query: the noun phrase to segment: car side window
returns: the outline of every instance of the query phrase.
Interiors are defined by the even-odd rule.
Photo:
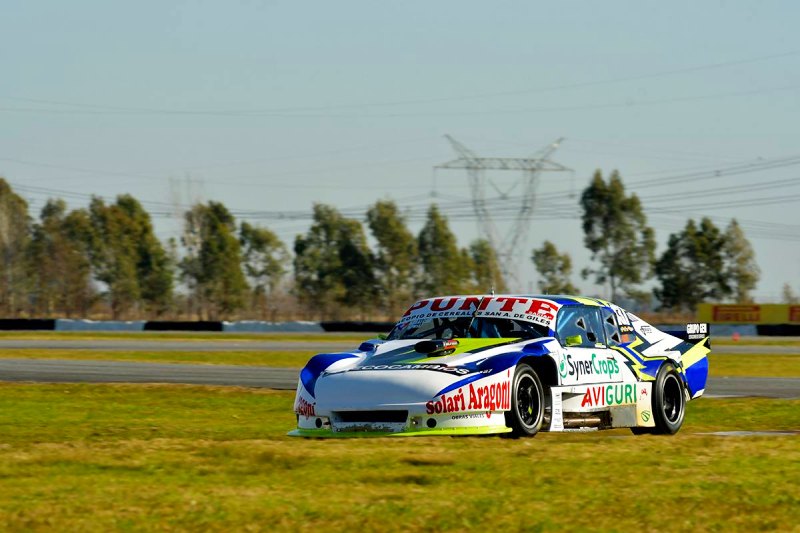
[[[597,308],[593,307],[577,307],[563,307],[559,312],[557,321],[556,332],[559,340],[563,346],[567,346],[567,337],[581,336],[581,343],[575,346],[594,348],[597,344],[605,344],[605,335]]]
[[[617,323],[615,313],[609,309],[602,308],[600,312],[603,320],[603,325],[605,332],[607,341],[609,346],[615,346],[619,345],[622,339],[620,333]]]

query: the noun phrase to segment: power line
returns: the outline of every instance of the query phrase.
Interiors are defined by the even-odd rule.
[[[800,85],[784,86],[752,89],[748,90],[646,100],[611,103],[525,108],[443,112],[420,111],[416,112],[370,113],[299,113],[259,112],[255,111],[246,113],[206,112],[177,112],[141,113],[117,111],[103,111],[33,108],[0,108],[0,112],[66,115],[141,115],[146,114],[183,115],[212,115],[245,118],[294,118],[298,119],[337,118],[379,118],[428,117],[477,116],[557,112],[586,111],[606,109],[614,109],[651,106],[695,101],[716,100],[733,97],[751,96],[799,89]]]
[[[211,110],[154,108],[145,107],[92,104],[49,99],[39,99],[6,95],[0,97],[4,99],[32,103],[72,107],[104,113],[183,115],[232,115],[236,116],[277,114],[284,113],[300,113],[346,109],[354,109],[401,106],[471,100],[559,91],[630,82],[688,73],[719,69],[796,56],[800,54],[800,49],[785,52],[736,60],[698,65],[646,74],[607,79],[555,85],[544,87],[482,93],[470,95],[459,95],[406,100],[334,105],[273,108],[250,108]]]

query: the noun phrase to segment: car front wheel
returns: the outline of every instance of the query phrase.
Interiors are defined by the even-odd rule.
[[[541,428],[543,424],[545,411],[545,392],[537,373],[528,364],[521,364],[516,367],[512,391],[511,410],[506,413],[506,423],[512,430],[512,437],[534,436]]]

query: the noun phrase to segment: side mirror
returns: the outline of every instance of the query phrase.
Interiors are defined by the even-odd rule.
[[[569,347],[575,346],[579,346],[583,344],[583,340],[581,335],[573,335],[575,336],[570,336],[566,337],[565,342],[566,346]]]

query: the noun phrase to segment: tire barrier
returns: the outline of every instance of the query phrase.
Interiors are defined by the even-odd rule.
[[[56,320],[52,319],[0,319],[0,330],[22,330],[26,331],[37,330],[47,330],[51,331],[55,329]]]
[[[800,336],[800,324],[764,325],[757,325],[756,328],[759,336]]]
[[[319,324],[325,332],[353,332],[388,333],[394,325],[394,322],[363,321],[324,321]]]

